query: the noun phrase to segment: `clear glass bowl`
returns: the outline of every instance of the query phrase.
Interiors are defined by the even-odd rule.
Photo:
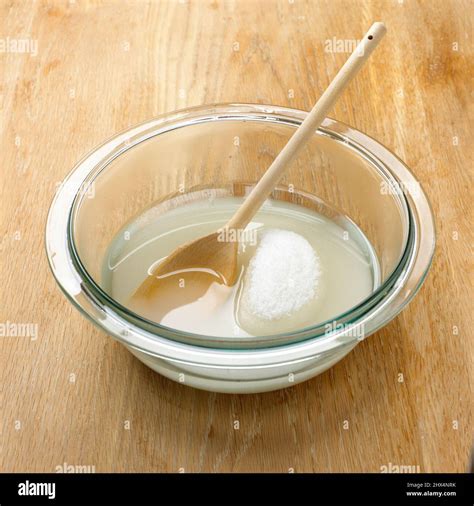
[[[100,327],[127,346],[144,363],[171,379],[196,387],[220,392],[254,392],[278,389],[298,383],[324,371],[346,355],[356,344],[395,317],[412,298],[422,283],[431,263],[435,242],[433,216],[428,202],[419,184],[405,165],[384,147],[364,134],[332,119],[326,119],[297,160],[289,167],[280,185],[270,198],[285,200],[313,209],[337,222],[342,217],[350,218],[364,233],[374,248],[380,265],[380,284],[365,301],[329,321],[291,333],[256,337],[206,336],[178,331],[144,319],[117,302],[103,289],[101,277],[103,259],[109,245],[116,233],[145,210],[154,209],[148,219],[155,219],[168,208],[201,198],[247,194],[304,118],[307,112],[274,106],[238,104],[222,104],[188,109],[165,115],[121,133],[93,151],[78,164],[64,181],[51,206],[46,228],[46,247],[51,268],[59,285],[75,306]]]

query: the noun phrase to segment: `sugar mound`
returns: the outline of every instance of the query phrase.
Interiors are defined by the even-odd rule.
[[[301,308],[315,296],[317,286],[320,275],[320,266],[319,259],[308,241],[300,235],[294,232],[278,229],[269,229],[263,233],[256,251],[249,263],[241,299],[241,303],[245,305],[248,312],[262,319],[271,320],[290,315]]]

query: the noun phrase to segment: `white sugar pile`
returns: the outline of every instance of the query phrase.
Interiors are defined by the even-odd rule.
[[[309,242],[299,234],[289,231],[277,229],[268,229],[262,236],[256,251],[249,264],[241,300],[251,314],[266,320],[278,319],[284,316],[288,316],[301,308],[315,296],[320,274],[319,260]]]

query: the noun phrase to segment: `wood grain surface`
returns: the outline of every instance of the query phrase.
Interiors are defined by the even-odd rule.
[[[0,337],[0,471],[56,471],[58,466],[91,466],[97,471],[221,472],[225,471],[330,472],[395,470],[395,466],[411,466],[424,472],[461,472],[467,470],[472,439],[473,353],[471,224],[472,220],[472,100],[469,79],[472,74],[472,2],[459,0],[401,1],[312,0],[170,1],[0,1],[0,59],[1,281],[0,322],[38,324],[38,338]],[[48,268],[43,241],[46,214],[57,185],[83,155],[112,134],[164,112],[188,106],[218,102],[251,102],[277,104],[308,110],[348,56],[345,52],[327,51],[327,41],[359,39],[375,19],[385,21],[389,32],[369,63],[338,102],[331,115],[373,136],[401,157],[421,181],[431,201],[436,219],[438,242],[433,267],[417,298],[394,321],[359,345],[347,358],[319,377],[284,391],[250,396],[210,394],[174,383],[147,369],[121,346],[84,319],[59,291]],[[30,39],[29,53],[12,52],[12,39]]]

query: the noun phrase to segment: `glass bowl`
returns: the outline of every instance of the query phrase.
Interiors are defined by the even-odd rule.
[[[276,106],[241,104],[221,104],[187,109],[164,115],[119,134],[96,149],[79,162],[60,187],[52,203],[46,226],[46,249],[52,271],[60,287],[76,307],[92,321],[122,343],[146,365],[175,381],[206,390],[233,393],[249,393],[273,390],[293,385],[321,373],[341,359],[359,342],[393,319],[413,297],[425,278],[434,252],[435,236],[433,216],[427,199],[420,185],[402,161],[370,137],[335,120],[327,118],[295,162],[289,166],[283,179],[270,198],[289,201],[314,210],[336,222],[349,219],[362,230],[374,249],[379,263],[377,284],[370,296],[356,306],[328,321],[290,333],[254,337],[208,336],[179,331],[142,318],[112,298],[103,283],[102,265],[107,249],[117,232],[141,214],[145,221],[158,219],[162,212],[190,201],[226,196],[246,196],[304,118],[307,112]]]

